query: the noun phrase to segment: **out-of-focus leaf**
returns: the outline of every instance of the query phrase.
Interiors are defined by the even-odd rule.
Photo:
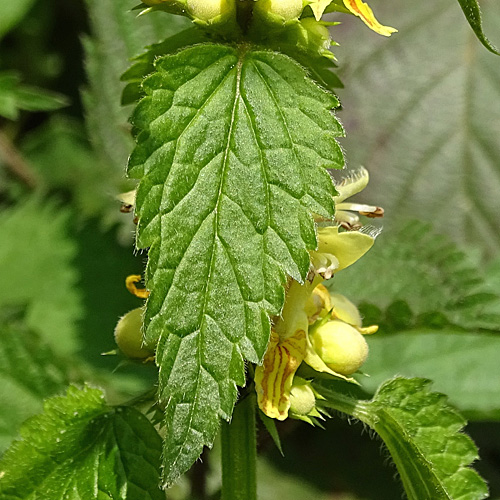
[[[44,403],[44,413],[31,418],[22,426],[20,439],[7,450],[0,465],[0,494],[2,498],[16,500],[40,498],[55,500],[71,499],[126,500],[161,500],[165,498],[164,494],[159,488],[159,474],[161,447],[161,439],[149,421],[135,409],[125,407],[111,408],[106,405],[102,391],[86,387],[81,390],[71,386],[65,397],[54,397]]]
[[[475,0],[458,0],[467,19],[470,25],[478,38],[485,47],[492,52],[498,55],[500,55],[497,48],[493,46],[484,33],[483,30],[481,13],[479,3]]]
[[[2,0],[0,3],[0,39],[19,23],[28,12],[36,0],[15,0],[11,1],[7,0]]]
[[[103,161],[103,175],[110,176],[119,179],[123,177],[123,170],[133,145],[129,130],[128,121],[130,111],[121,106],[121,96],[124,84],[120,82],[120,77],[130,64],[129,60],[143,51],[145,46],[161,40],[190,24],[188,19],[159,12],[137,18],[137,13],[130,10],[137,4],[137,0],[87,0],[93,36],[84,38],[84,46],[86,54],[86,67],[88,78],[88,85],[82,96],[85,108],[88,132],[97,153]]]
[[[59,94],[27,85],[21,84],[20,78],[16,73],[8,72],[2,72],[0,75],[0,115],[11,120],[16,120],[19,116],[20,110],[33,111],[49,111],[58,109],[67,105],[68,101],[65,97]]]
[[[500,133],[500,106],[496,106],[500,93],[500,66],[496,56],[483,49],[467,24],[457,3],[446,0],[436,0],[432,2],[386,2],[373,0],[373,7],[382,18],[399,29],[399,33],[388,39],[367,33],[361,24],[344,18],[342,26],[334,29],[334,38],[341,44],[336,51],[342,70],[341,77],[348,91],[339,91],[343,107],[342,118],[347,130],[347,137],[343,144],[348,152],[347,158],[352,166],[363,165],[371,171],[371,183],[363,193],[363,199],[383,206],[386,210],[386,229],[398,227],[405,219],[417,217],[433,223],[438,231],[450,235],[458,241],[471,242],[494,254],[500,246],[500,232],[498,228],[498,194],[500,190],[500,149],[497,144]],[[500,39],[500,1],[483,2],[485,30]]]
[[[76,251],[75,243],[69,238],[67,226],[71,211],[63,208],[54,202],[32,197],[11,208],[3,210],[0,220],[0,232],[3,243],[0,247],[0,263],[4,286],[0,287],[0,307],[17,306],[25,308],[26,314],[26,325],[40,334],[55,352],[67,354],[76,351],[79,345],[76,323],[81,316],[81,297],[77,287],[78,276],[73,266],[73,261]]]
[[[329,388],[329,383],[325,381],[318,384],[317,389],[325,398],[322,404],[328,404],[333,408],[358,418],[378,433],[386,445],[397,468],[409,500],[458,500],[480,500],[488,497],[488,489],[486,483],[470,465],[478,458],[476,446],[468,436],[461,432],[467,422],[448,403],[445,395],[430,391],[430,381],[416,378],[412,379],[396,378],[382,384],[371,401],[358,400]]]
[[[414,329],[391,335],[374,335],[367,338],[370,350],[368,360],[363,367],[363,372],[370,376],[358,378],[363,387],[373,392],[381,382],[396,374],[411,377],[427,377],[433,380],[437,390],[447,394],[455,406],[472,418],[485,420],[500,418],[500,364],[497,359],[500,348],[500,334],[468,333],[456,329],[448,328],[438,331],[428,328]]]
[[[66,386],[68,382],[67,368],[48,346],[41,342],[37,334],[28,330],[18,322],[10,321],[2,315],[0,321],[0,399],[2,403],[2,410],[0,414],[0,454],[4,451],[12,439],[17,435],[21,423],[34,413],[41,411],[43,399],[52,395]]]
[[[91,148],[82,123],[77,120],[58,116],[51,119],[27,135],[21,144],[20,148],[26,159],[37,172],[42,187],[50,189],[57,189],[71,193],[73,206],[76,212],[75,216],[80,219],[85,219],[91,217],[100,217],[106,228],[117,222],[129,223],[126,230],[131,234],[133,227],[131,217],[127,217],[119,211],[120,203],[113,195],[121,188],[124,192],[127,188],[125,180],[120,178],[118,174],[114,177],[105,175],[101,159]]]
[[[431,230],[430,225],[417,221],[411,221],[398,228],[394,228],[383,231],[372,250],[353,267],[338,274],[329,284],[334,290],[346,295],[356,302],[375,306],[385,311],[387,321],[394,323],[392,330],[405,329],[420,324],[443,326],[450,323],[465,329],[485,329],[500,332],[500,311],[491,310],[491,305],[500,302],[500,288],[487,281],[487,274],[479,268],[478,261],[471,253],[467,253],[445,237]],[[375,323],[381,318],[374,318]]]

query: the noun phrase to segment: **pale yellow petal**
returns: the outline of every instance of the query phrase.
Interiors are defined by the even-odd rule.
[[[304,358],[306,350],[306,332],[298,329],[295,334],[282,341],[274,330],[271,334],[270,342],[262,365],[257,367],[255,373],[255,385],[259,407],[268,417],[283,420],[287,419],[290,406],[290,393],[295,373]]]
[[[335,199],[337,209],[342,210],[339,206],[342,202],[363,190],[368,185],[369,179],[369,173],[363,166],[358,169],[350,172],[341,181],[336,183],[335,187],[338,193]]]
[[[339,233],[339,228],[336,226],[322,227],[318,229],[318,252],[330,253],[336,256],[339,262],[339,267],[334,271],[337,272],[346,268],[355,262],[360,258],[373,246],[374,238],[368,234],[357,231],[345,232]]]

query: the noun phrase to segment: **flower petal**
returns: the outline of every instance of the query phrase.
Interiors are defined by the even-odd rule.
[[[362,191],[367,185],[369,181],[369,174],[368,170],[361,166],[359,169],[349,172],[347,176],[342,179],[341,181],[336,183],[335,187],[338,193],[338,195],[334,197],[337,206],[345,200]]]
[[[355,262],[360,258],[373,246],[374,238],[370,235],[358,231],[344,232],[339,233],[339,228],[336,226],[320,227],[318,230],[318,248],[317,252],[327,253],[335,255],[339,262],[339,267],[334,271],[337,272],[346,268]]]
[[[361,0],[343,0],[344,4],[349,11],[355,15],[361,18],[364,23],[371,29],[376,32],[384,36],[390,36],[392,33],[397,32],[397,29],[390,27],[381,25],[376,19],[371,8],[365,3]]]
[[[277,333],[272,331],[269,345],[262,365],[257,367],[255,373],[255,384],[259,408],[269,417],[284,421],[288,416],[288,411],[290,407],[290,393],[294,375],[304,358],[306,350],[306,332],[298,329],[293,335],[282,341]]]

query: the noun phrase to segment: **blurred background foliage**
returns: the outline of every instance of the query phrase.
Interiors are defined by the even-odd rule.
[[[500,189],[500,60],[485,50],[469,28],[456,1],[408,2],[401,0],[370,1],[381,20],[400,29],[389,41],[372,33],[354,19],[341,18],[342,25],[333,29],[343,89],[338,90],[343,106],[338,114],[348,131],[343,143],[351,169],[364,164],[371,172],[371,182],[362,199],[385,206],[384,230],[372,251],[353,268],[339,274],[329,286],[358,303],[367,323],[379,323],[381,332],[369,339],[371,354],[361,381],[368,394],[393,374],[429,377],[471,421],[468,430],[479,446],[482,460],[477,467],[490,484],[492,498],[500,498],[500,275],[498,205]],[[134,255],[132,214],[121,214],[117,195],[134,187],[124,176],[124,167],[132,145],[127,119],[131,109],[120,105],[121,74],[144,46],[158,41],[186,25],[186,20],[159,13],[138,18],[130,11],[136,0],[21,0],[0,2],[0,263],[2,271],[0,294],[0,453],[10,444],[24,419],[41,410],[42,398],[61,392],[68,382],[88,381],[105,388],[110,402],[124,402],[154,384],[155,369],[123,362],[115,356],[100,356],[114,348],[113,329],[120,316],[141,303],[124,289],[125,276],[143,271],[145,255]],[[326,422],[324,431],[293,421],[279,425],[285,455],[283,459],[263,429],[261,433],[260,498],[269,500],[279,494],[301,499],[382,500],[401,499],[402,491],[380,442],[364,432],[362,426],[338,417]],[[193,498],[201,483],[214,495],[218,488],[218,460],[209,459],[169,492],[170,498]],[[493,0],[482,0],[485,29],[493,41],[500,41],[500,5]]]

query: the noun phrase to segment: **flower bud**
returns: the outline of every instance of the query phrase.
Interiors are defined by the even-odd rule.
[[[235,11],[235,0],[187,0],[187,9],[190,15],[195,19],[204,22],[210,22],[220,16],[228,14]]]
[[[144,345],[143,340],[142,329],[144,308],[140,307],[130,311],[119,320],[114,333],[115,340],[121,352],[127,357],[133,359],[145,359],[154,356],[154,350]]]
[[[295,377],[293,383],[290,393],[290,412],[299,416],[305,416],[311,413],[315,409],[316,398],[313,390],[309,382],[299,377]]]
[[[284,22],[296,19],[301,15],[303,8],[303,0],[257,0],[257,1],[254,7],[254,11],[281,17]]]
[[[311,333],[310,338],[311,343],[314,350],[328,367],[332,370],[343,375],[349,375],[355,372],[363,365],[368,355],[368,346],[363,336],[353,327],[339,320],[335,320],[326,323],[319,327]]]

